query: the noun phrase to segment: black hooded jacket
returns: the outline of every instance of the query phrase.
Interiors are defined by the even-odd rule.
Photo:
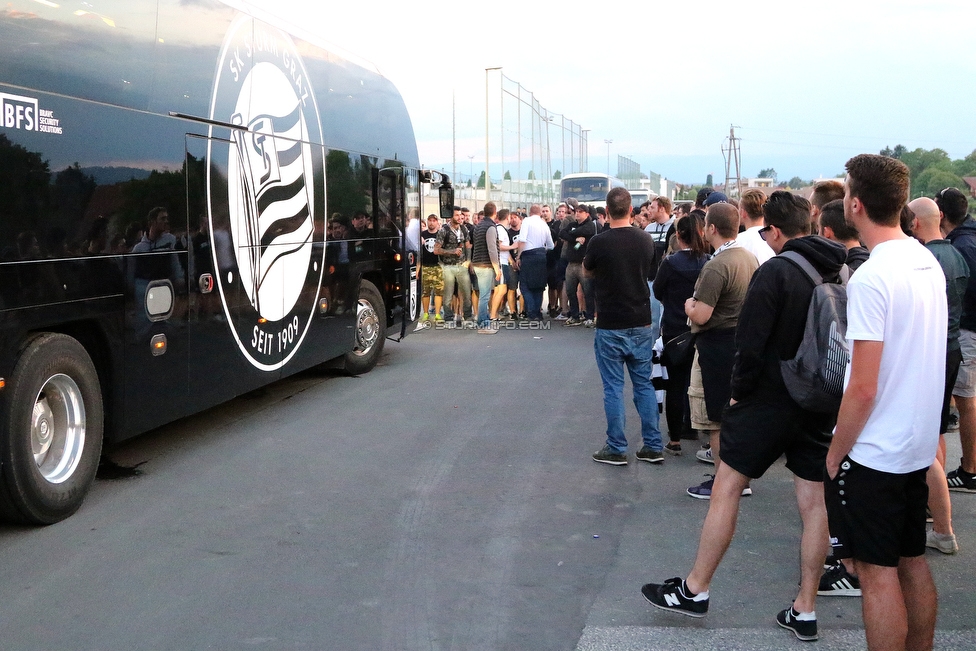
[[[963,299],[963,307],[960,328],[976,332],[976,222],[971,217],[967,217],[964,222],[948,233],[946,237],[963,256],[969,266],[970,274],[966,292]]]
[[[736,352],[732,378],[732,398],[738,401],[750,396],[776,400],[789,396],[780,371],[780,361],[791,359],[795,356],[803,337],[807,314],[814,287],[813,281],[795,263],[776,255],[761,265],[752,277],[739,317],[735,338]],[[781,252],[795,251],[804,256],[821,274],[826,282],[839,282],[838,273],[845,263],[847,251],[844,246],[816,234],[789,240]]]

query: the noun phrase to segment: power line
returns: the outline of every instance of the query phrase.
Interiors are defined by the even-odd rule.
[[[976,140],[972,141],[938,141],[931,139],[905,138],[901,137],[853,135],[847,134],[831,134],[800,131],[767,129],[750,127],[738,127],[749,131],[753,131],[771,133],[778,133],[790,135],[803,135],[819,137],[844,138],[850,140],[857,140],[883,142],[887,142],[910,141],[914,140],[927,143],[939,143],[951,145],[976,146]]]

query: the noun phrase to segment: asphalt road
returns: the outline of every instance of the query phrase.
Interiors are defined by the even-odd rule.
[[[657,466],[608,467],[589,458],[605,439],[601,389],[592,351],[592,330],[555,326],[549,331],[503,331],[493,337],[458,331],[425,331],[388,346],[379,368],[359,378],[310,371],[143,436],[112,452],[113,461],[143,471],[129,480],[99,480],[79,514],[48,528],[0,527],[0,648],[6,650],[223,649],[401,650],[554,650],[724,648],[777,649],[803,645],[772,623],[775,612],[788,604],[797,580],[798,522],[789,474],[780,464],[754,485],[755,495],[743,501],[739,532],[712,587],[712,610],[703,621],[651,610],[638,593],[641,583],[687,573],[708,504],[684,496],[684,489],[710,470],[687,453]],[[940,591],[939,648],[976,649],[974,577],[976,495],[953,494],[960,555],[929,554]],[[833,598],[818,602],[822,649],[864,648],[858,600]],[[629,404],[628,435],[639,446],[637,416]],[[950,458],[957,457],[958,437],[950,437]]]

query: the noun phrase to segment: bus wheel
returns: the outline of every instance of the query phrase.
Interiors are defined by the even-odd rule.
[[[42,524],[55,523],[73,514],[81,505],[95,477],[101,451],[103,427],[103,404],[97,373],[88,353],[77,340],[63,334],[47,333],[36,337],[27,344],[17,362],[7,392],[8,413],[4,434],[0,439],[0,516],[9,521]]]
[[[355,348],[345,355],[345,370],[352,375],[358,375],[368,372],[376,365],[385,343],[385,309],[382,297],[376,287],[370,281],[362,280],[360,284],[359,297],[357,305]]]

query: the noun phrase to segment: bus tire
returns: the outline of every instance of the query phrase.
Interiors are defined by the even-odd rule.
[[[374,368],[382,352],[385,342],[385,326],[386,316],[384,303],[381,295],[375,285],[366,280],[361,280],[357,304],[355,348],[345,355],[344,362],[345,371],[351,375],[365,374]]]
[[[103,402],[97,372],[85,348],[74,338],[59,333],[46,333],[35,337],[26,344],[16,364],[7,392],[7,418],[0,441],[0,518],[15,523],[50,524],[63,520],[79,509],[94,480],[100,457],[103,434]]]

